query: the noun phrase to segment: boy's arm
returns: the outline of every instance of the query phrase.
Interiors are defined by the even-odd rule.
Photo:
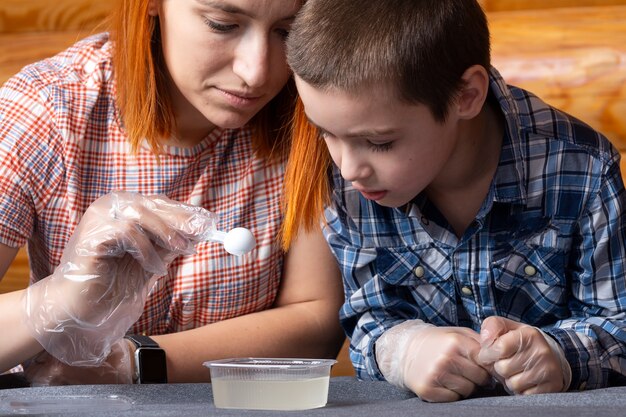
[[[379,338],[388,330],[410,318],[414,319],[420,316],[419,310],[409,301],[412,297],[407,287],[387,285],[384,280],[370,279],[375,275],[376,248],[365,248],[352,241],[352,233],[356,228],[349,217],[343,212],[339,213],[335,208],[327,208],[325,212],[327,224],[324,230],[324,234],[341,269],[346,300],[340,312],[341,325],[350,339],[350,358],[359,379],[366,380],[386,380],[378,366],[376,359],[375,345]]]
[[[485,386],[491,384],[491,375],[477,361],[480,346],[478,333],[468,328],[443,326],[439,327],[424,322],[425,317],[412,292],[413,286],[409,284],[412,273],[404,267],[392,268],[397,274],[380,267],[384,257],[377,248],[363,247],[359,241],[358,232],[353,234],[345,229],[355,230],[349,217],[336,218],[330,208],[326,214],[329,221],[325,230],[326,236],[343,270],[344,284],[347,298],[340,315],[344,329],[351,338],[350,356],[359,379],[372,380],[385,380],[398,387],[412,391],[423,400],[432,402],[453,401],[469,396],[478,386]],[[395,278],[399,278],[401,282],[391,284]]]
[[[571,390],[590,389],[607,386],[611,376],[626,375],[626,197],[619,168],[619,161],[615,160],[608,168],[596,197],[589,203],[585,214],[580,220],[578,228],[579,238],[573,248],[570,268],[572,272],[571,283],[570,318],[558,322],[553,326],[546,326],[541,329],[558,341],[572,370]]]

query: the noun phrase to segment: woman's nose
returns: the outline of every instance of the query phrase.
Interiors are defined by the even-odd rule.
[[[248,87],[259,87],[265,84],[268,78],[270,63],[270,51],[268,39],[265,36],[251,35],[243,38],[236,50],[233,65],[233,72],[245,82]]]

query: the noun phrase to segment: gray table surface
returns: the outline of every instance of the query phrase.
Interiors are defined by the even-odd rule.
[[[626,416],[626,387],[615,387],[590,391],[526,396],[485,395],[451,403],[433,404],[424,402],[409,393],[398,390],[385,382],[366,382],[347,377],[331,378],[327,407],[302,411],[267,411],[218,409],[213,406],[211,384],[119,385],[100,385],[10,388],[10,383],[0,381],[0,415],[91,416],[204,416],[266,416],[273,415],[322,416],[384,416],[483,417],[522,416],[526,417],[559,416],[567,417],[590,416],[597,417]]]

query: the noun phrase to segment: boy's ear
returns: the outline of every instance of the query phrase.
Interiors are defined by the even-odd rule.
[[[148,7],[148,15],[152,17],[154,17],[158,16],[159,12],[159,0],[149,0]]]
[[[461,77],[465,84],[463,87],[457,100],[457,113],[460,118],[465,119],[470,119],[478,115],[481,111],[488,94],[489,88],[489,75],[486,69],[482,66],[478,65],[474,65],[467,69]]]

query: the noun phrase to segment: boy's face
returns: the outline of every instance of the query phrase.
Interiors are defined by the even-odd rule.
[[[366,198],[373,200],[383,206],[398,207],[407,203],[428,187],[446,178],[447,165],[456,146],[457,136],[457,121],[452,114],[444,124],[435,121],[427,106],[410,104],[401,101],[392,94],[392,90],[381,87],[364,89],[363,95],[353,95],[337,90],[318,90],[296,77],[296,82],[308,119],[318,128],[327,145],[334,163],[339,167],[342,177],[348,181]]]

